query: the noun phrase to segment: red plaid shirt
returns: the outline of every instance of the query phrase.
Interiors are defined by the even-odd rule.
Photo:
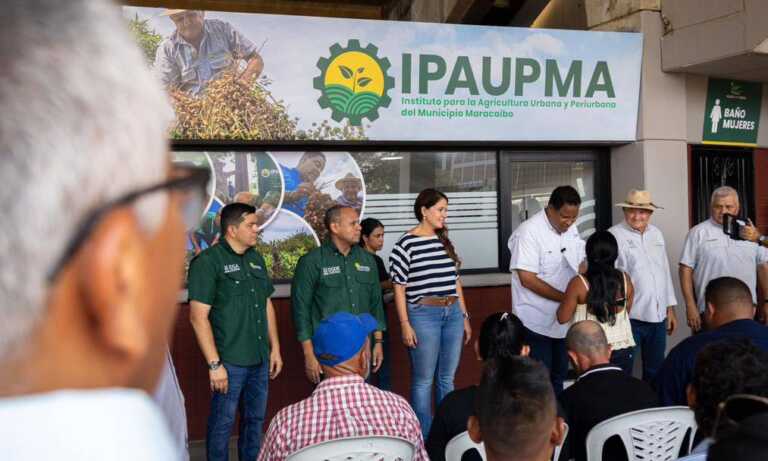
[[[320,383],[309,398],[284,408],[272,420],[262,446],[258,461],[281,461],[302,448],[322,442],[350,437],[379,436],[391,436],[403,438],[413,443],[416,448],[414,461],[428,461],[419,423],[412,409],[405,399],[393,393],[383,391],[365,383],[362,377],[354,375],[326,379]]]

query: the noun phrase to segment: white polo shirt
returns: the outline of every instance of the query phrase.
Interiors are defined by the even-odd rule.
[[[681,257],[680,264],[693,268],[694,274],[694,288],[699,311],[703,312],[705,308],[705,290],[709,281],[718,277],[727,276],[738,278],[748,285],[753,297],[753,302],[756,302],[757,265],[768,263],[768,249],[752,242],[733,240],[723,232],[722,227],[713,220],[709,219],[689,229]]]
[[[508,244],[511,254],[510,264],[511,280],[512,310],[527,328],[539,334],[554,338],[564,338],[568,328],[567,324],[562,325],[557,322],[556,313],[559,303],[545,298],[523,287],[516,270],[523,270],[536,273],[539,278],[556,289],[564,292],[570,280],[577,275],[579,265],[585,258],[585,244],[579,235],[576,225],[571,226],[565,233],[559,233],[551,224],[546,215],[546,210],[542,210],[520,225],[510,237]]]
[[[629,318],[642,321],[657,323],[666,320],[667,306],[673,306],[677,304],[664,237],[658,228],[649,224],[643,233],[634,230],[624,221],[608,229],[617,238],[619,253],[616,263],[618,269],[628,273],[634,285],[634,298]]]

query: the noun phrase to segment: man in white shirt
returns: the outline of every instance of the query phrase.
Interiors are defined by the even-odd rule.
[[[768,249],[749,241],[733,239],[723,232],[724,214],[738,216],[740,207],[738,194],[736,190],[726,185],[714,190],[711,197],[711,218],[691,228],[687,235],[679,265],[679,276],[686,307],[687,322],[693,332],[698,332],[702,327],[702,314],[705,308],[704,290],[710,280],[724,276],[736,277],[746,283],[750,290],[757,308],[758,315],[765,323],[768,304],[765,300],[756,300],[756,286],[759,282],[763,294],[768,293]]]
[[[0,172],[0,197],[7,226],[0,235],[0,441],[2,460],[176,460],[179,456],[161,412],[149,396],[158,382],[177,309],[176,299],[183,274],[185,232],[202,214],[209,171],[171,168],[166,131],[172,113],[159,83],[153,79],[116,6],[107,0],[7,0],[0,18],[0,108],[0,150],[3,162]]]
[[[579,213],[581,199],[577,191],[571,186],[558,186],[552,193],[547,207],[524,222],[514,231],[509,240],[512,301],[512,310],[522,321],[526,330],[526,340],[531,349],[531,356],[541,361],[547,366],[556,394],[561,393],[568,368],[568,359],[564,340],[568,327],[556,321],[556,312],[569,282],[578,273],[585,256],[585,244],[579,234],[575,223]]]
[[[664,238],[660,230],[649,222],[654,211],[660,208],[652,202],[650,192],[642,190],[630,190],[625,201],[616,205],[624,210],[624,221],[608,229],[617,239],[619,250],[616,267],[629,274],[634,286],[634,298],[630,315],[632,330],[636,345],[635,357],[641,350],[643,359],[643,380],[651,383],[663,361],[666,349],[666,337],[674,332],[677,322],[674,309],[677,303]]]

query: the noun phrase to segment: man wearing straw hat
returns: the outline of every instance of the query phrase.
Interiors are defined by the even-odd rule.
[[[609,229],[619,244],[619,254],[616,264],[617,268],[628,273],[635,287],[634,300],[630,314],[630,320],[636,345],[635,358],[641,350],[643,359],[643,379],[649,382],[653,379],[663,361],[666,348],[666,336],[673,333],[677,324],[674,308],[677,304],[664,238],[660,230],[649,222],[655,210],[662,208],[653,203],[649,191],[632,189],[628,192],[626,201],[615,205],[623,210],[624,220]]]
[[[207,86],[208,82],[216,78],[222,72],[232,68],[240,60],[248,61],[245,70],[237,77],[237,81],[248,86],[261,74],[264,64],[255,44],[225,21],[204,18],[204,12],[197,10],[175,9],[166,9],[161,16],[168,16],[176,27],[176,31],[161,42],[157,50],[154,66],[156,72],[166,87],[179,89],[196,96]]]
[[[362,208],[363,198],[360,193],[362,189],[362,183],[361,179],[356,177],[350,173],[347,173],[344,177],[336,181],[335,184],[336,189],[343,193],[336,200],[337,203],[343,206],[350,207],[359,210]]]

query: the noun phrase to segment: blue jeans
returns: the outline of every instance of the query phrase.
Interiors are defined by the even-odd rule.
[[[530,356],[540,361],[546,366],[550,373],[550,380],[557,396],[563,391],[563,384],[567,376],[569,360],[566,350],[565,342],[565,338],[553,338],[539,334],[525,327],[525,339],[530,348]]]
[[[267,401],[269,361],[265,361],[261,364],[248,367],[244,367],[223,363],[228,375],[228,390],[226,394],[214,392],[212,398],[207,430],[206,443],[207,457],[208,461],[227,461],[229,452],[229,442],[234,424],[237,410],[242,397],[242,406],[238,444],[238,456],[240,460],[255,460],[260,449],[261,435]]]
[[[666,321],[658,322],[647,322],[630,319],[634,339],[636,344],[635,351],[635,357],[641,352],[642,358],[642,379],[647,382],[652,382],[659,370],[664,359],[667,338],[666,329]]]
[[[626,373],[631,376],[634,360],[634,354],[635,348],[631,347],[621,349],[617,350],[613,350],[610,357],[610,363],[619,367]]]
[[[439,404],[446,395],[454,389],[454,376],[459,363],[462,347],[464,319],[458,301],[447,307],[428,306],[409,303],[407,308],[409,321],[416,334],[417,346],[409,350],[411,365],[411,404],[420,423],[424,438],[429,434],[432,418],[432,389],[435,378],[437,379],[435,406]]]

